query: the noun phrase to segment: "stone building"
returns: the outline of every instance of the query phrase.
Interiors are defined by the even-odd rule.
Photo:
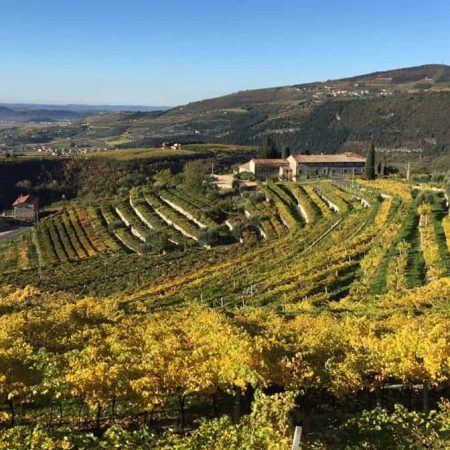
[[[291,155],[286,159],[253,159],[239,166],[239,173],[248,172],[253,173],[257,179],[274,178],[293,180],[310,177],[343,177],[357,175],[362,175],[364,172],[366,159],[362,156],[354,152],[347,152],[339,154]]]
[[[38,212],[38,208],[39,202],[37,197],[32,195],[20,195],[15,201],[12,205],[14,209],[14,213],[16,220],[24,221],[33,222],[37,220]]]

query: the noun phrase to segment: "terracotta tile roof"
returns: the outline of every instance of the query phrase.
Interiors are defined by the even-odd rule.
[[[246,170],[249,170],[250,168],[250,163],[248,162],[246,163],[241,164],[240,163],[239,168]]]
[[[293,155],[293,158],[299,163],[346,163],[351,162],[364,163],[366,159],[362,156],[354,152],[347,152],[340,154],[332,154],[324,155],[326,154],[306,155]]]
[[[254,163],[260,165],[289,166],[289,162],[285,159],[253,159]]]
[[[32,195],[20,195],[14,202],[12,205],[13,207],[15,206],[19,206],[19,205],[31,202],[34,202],[34,197],[33,199]]]

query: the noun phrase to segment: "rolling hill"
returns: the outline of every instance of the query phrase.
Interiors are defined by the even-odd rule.
[[[142,111],[149,112],[169,109],[168,107],[121,105],[83,105],[69,104],[65,105],[43,104],[0,104],[0,121],[17,123],[40,122],[56,122],[66,120],[77,120],[100,113],[111,112],[134,111]]]
[[[390,157],[407,153],[416,158],[441,156],[436,165],[448,164],[445,156],[450,149],[450,126],[447,119],[450,115],[450,66],[439,65],[422,66],[375,73],[337,80],[238,92],[226,96],[205,100],[174,108],[159,114],[137,113],[108,114],[91,117],[88,121],[94,131],[100,127],[112,127],[128,139],[126,146],[153,145],[169,139],[187,142],[220,142],[242,144],[260,144],[263,133],[271,134],[280,146],[289,145],[295,151],[309,150],[313,151],[334,152],[349,148],[364,151],[369,141],[374,139],[379,149]]]

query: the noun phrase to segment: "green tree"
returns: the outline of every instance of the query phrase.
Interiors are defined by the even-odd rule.
[[[371,180],[375,179],[375,147],[373,141],[370,146],[370,147],[366,161],[365,168],[365,173],[367,180]]]
[[[204,182],[209,174],[209,166],[206,162],[198,160],[190,161],[185,164],[183,171],[184,184],[192,191],[202,191],[205,186]]]
[[[288,146],[283,146],[282,151],[282,155],[281,155],[283,159],[286,159],[289,155],[290,157],[291,151],[289,146]]]
[[[273,140],[270,136],[266,135],[265,135],[263,139],[263,143],[261,148],[260,148],[258,156],[263,159],[277,158],[279,155],[275,144]]]
[[[164,187],[168,185],[171,181],[173,176],[172,173],[170,169],[164,169],[156,173],[153,177],[154,185],[158,187]]]
[[[153,230],[148,230],[145,236],[145,248],[148,252],[151,248],[159,254],[163,254],[170,249],[170,243],[167,237],[164,233],[157,229],[151,229]]]

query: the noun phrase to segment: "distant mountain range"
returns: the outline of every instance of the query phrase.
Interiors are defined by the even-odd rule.
[[[69,104],[62,105],[44,104],[0,103],[0,121],[9,122],[54,122],[58,121],[79,119],[100,113],[111,112],[124,112],[122,111],[134,112],[143,111],[141,112],[164,111],[170,107],[163,106],[159,107],[155,106],[119,105],[91,105]]]

